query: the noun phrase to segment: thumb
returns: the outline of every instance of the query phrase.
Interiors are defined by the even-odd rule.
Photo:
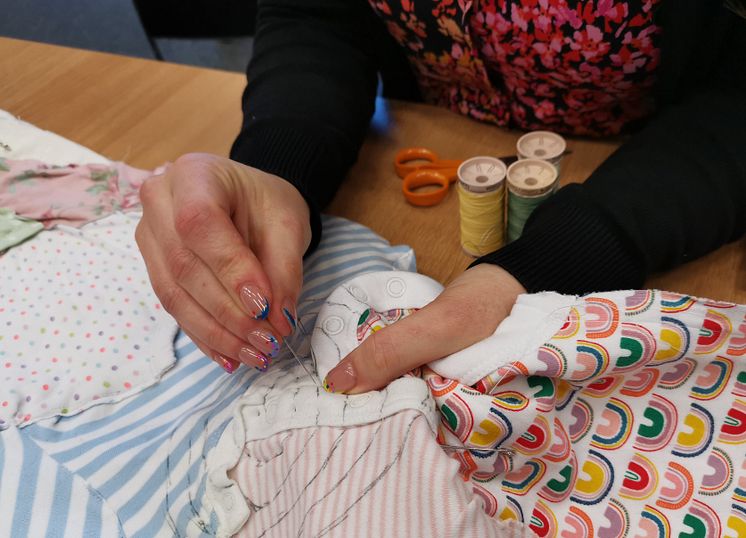
[[[373,334],[328,373],[323,385],[329,392],[358,393],[380,388],[401,375],[417,367],[461,350],[491,335],[499,324],[509,313],[519,294],[525,293],[525,289],[515,278],[502,268],[488,264],[482,264],[467,270],[450,284],[433,302],[408,317]]]
[[[405,318],[374,333],[330,371],[323,382],[326,391],[338,393],[359,393],[381,388],[412,369],[460,350],[469,345],[475,340],[462,329],[467,316],[454,315],[454,306],[448,297],[441,296],[427,306]]]

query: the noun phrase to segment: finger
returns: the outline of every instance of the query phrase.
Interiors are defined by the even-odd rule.
[[[146,244],[148,258],[164,259],[169,271],[154,274],[154,278],[158,280],[159,289],[172,289],[174,282],[221,325],[230,331],[239,339],[251,345],[261,353],[252,358],[262,362],[261,356],[271,358],[279,354],[280,340],[273,332],[269,323],[252,320],[240,309],[204,262],[187,248],[181,244],[175,232],[171,232],[171,215],[170,192],[160,196],[148,196],[148,224],[150,231],[148,237],[152,239],[156,237],[154,230],[158,230],[158,238],[159,246],[157,250]],[[177,317],[180,323],[185,321]],[[178,293],[178,289],[171,292]]]
[[[268,320],[279,332],[283,337],[292,333],[296,329],[297,317],[296,306],[302,285],[302,254],[305,249],[300,243],[304,235],[303,230],[293,230],[291,226],[300,225],[287,222],[274,222],[270,220],[265,227],[266,233],[262,234],[263,240],[255,245],[258,258],[265,269],[271,276],[272,296],[276,299],[276,303],[280,307],[271,310]]]
[[[165,310],[172,315],[183,329],[196,337],[202,344],[201,349],[206,352],[217,353],[226,358],[237,360],[254,367],[266,367],[269,363],[269,359],[254,348],[248,345],[222,326],[188,294],[185,290],[169,277],[159,244],[155,240],[150,228],[146,224],[137,228],[136,238],[143,255],[153,288]]]
[[[210,358],[216,363],[224,369],[227,373],[231,374],[237,370],[241,363],[233,359],[224,357],[215,351],[210,349],[206,344],[188,332],[184,331],[192,341],[205,355],[205,356]]]
[[[231,219],[234,201],[228,197],[220,182],[215,181],[216,175],[223,173],[207,162],[179,158],[169,172],[180,181],[179,189],[173,189],[174,205],[174,222],[177,233],[184,245],[208,266],[237,305],[256,320],[266,319],[269,314],[271,301],[270,284],[262,267]]]
[[[177,284],[189,293],[192,298],[206,310],[220,323],[239,337],[245,338],[249,331],[256,328],[257,322],[248,318],[241,308],[236,304],[220,283],[207,265],[187,247],[180,243],[178,238],[167,239],[168,233],[161,231],[160,243],[167,268],[167,273],[173,280]],[[156,228],[163,230],[168,226],[167,222]]]
[[[230,331],[239,338],[250,343],[271,359],[279,353],[281,338],[275,335],[276,330],[266,321],[257,321],[247,316],[238,306],[205,263],[186,248],[176,246],[169,249],[168,262],[174,280],[204,309],[221,325]]]
[[[166,182],[162,178],[151,182],[145,197],[146,213],[139,226],[136,234],[155,288],[164,305],[183,327],[195,326],[200,316],[199,312],[191,310],[192,301],[178,301],[182,289],[187,293],[221,325],[232,331],[242,342],[241,348],[236,348],[235,339],[228,339],[221,344],[209,346],[211,350],[229,350],[229,357],[237,357],[250,366],[266,369],[271,358],[279,352],[280,342],[270,331],[269,324],[250,320],[238,309],[211,272],[184,248],[178,248],[178,239],[171,226],[171,209],[169,188],[162,192]],[[214,326],[212,322],[204,323],[192,332],[202,341],[206,341],[205,331]],[[164,260],[163,252],[169,252],[168,259],[172,263],[171,272],[163,270]],[[159,230],[157,244],[153,230]],[[176,273],[176,278],[171,277],[171,273]]]
[[[373,334],[329,372],[324,381],[324,386],[329,392],[350,393],[358,393],[381,388],[393,380],[416,367],[453,353],[472,343],[466,336],[460,336],[465,332],[461,327],[462,323],[454,318],[454,306],[448,298],[439,298],[423,309]]]

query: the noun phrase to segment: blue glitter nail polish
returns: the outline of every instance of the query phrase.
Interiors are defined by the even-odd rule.
[[[240,298],[249,313],[257,320],[263,320],[268,317],[270,308],[269,301],[259,289],[250,285],[243,285],[240,290]]]
[[[280,349],[279,341],[273,336],[269,334],[269,342],[271,346],[271,350],[268,352],[269,357],[274,357],[279,353]]]
[[[283,313],[290,325],[293,331],[296,327],[296,321],[294,317],[291,313],[287,308],[283,308]]]
[[[268,300],[265,300],[265,304],[261,310],[255,317],[256,320],[264,320],[268,317],[270,309],[270,305]]]

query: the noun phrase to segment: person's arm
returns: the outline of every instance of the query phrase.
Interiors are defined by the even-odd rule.
[[[382,25],[366,2],[361,0],[259,0],[253,57],[247,71],[248,83],[243,99],[244,118],[241,131],[231,150],[232,159],[280,177],[297,187],[308,203],[312,214],[313,248],[320,238],[319,210],[330,201],[342,179],[356,159],[374,109],[378,73],[377,48],[384,36]]]
[[[328,373],[324,386],[335,392],[356,393],[384,386],[391,380],[415,367],[460,350],[492,334],[511,309],[520,293],[553,290],[571,294],[642,286],[646,274],[676,265],[701,255],[741,236],[746,228],[746,66],[746,20],[738,19],[722,57],[709,40],[702,43],[702,49],[711,53],[712,64],[721,59],[722,72],[713,74],[706,85],[691,89],[688,96],[675,105],[663,109],[649,125],[602,165],[585,184],[565,187],[536,210],[527,223],[522,237],[500,250],[482,258],[445,288],[442,294],[420,311],[372,335]],[[697,67],[704,70],[708,65],[697,61]]]
[[[135,235],[160,302],[202,351],[231,373],[241,364],[265,370],[279,350],[281,340],[292,332],[296,323],[296,305],[302,284],[302,258],[320,238],[319,208],[326,204],[356,157],[374,107],[378,68],[376,57],[385,58],[375,42],[386,34],[365,0],[262,0],[248,87],[244,96],[244,125],[232,151],[233,160],[209,154],[190,154],[180,157],[163,174],[147,179],[140,192],[144,212]]]
[[[640,132],[602,164],[583,185],[568,185],[533,212],[526,225],[522,237],[501,249],[477,260],[475,264],[489,262],[503,267],[530,292],[549,290],[575,294],[588,292],[641,287],[649,274],[668,269],[703,255],[742,236],[746,230],[746,20],[734,16],[729,37],[723,48],[723,56],[711,58],[718,66],[704,85],[691,91],[681,102],[666,107]]]

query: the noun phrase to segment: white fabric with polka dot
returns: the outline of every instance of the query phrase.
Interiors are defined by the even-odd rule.
[[[134,239],[134,230],[141,215],[117,213],[78,229],[63,226],[43,232],[0,257],[0,312],[0,431],[12,423],[23,426],[47,417],[75,414],[93,405],[120,400],[152,385],[175,361],[173,342],[177,329],[175,321],[163,310],[151,288],[145,266]]]

